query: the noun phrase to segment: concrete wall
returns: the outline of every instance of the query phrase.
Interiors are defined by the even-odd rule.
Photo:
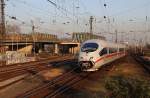
[[[32,45],[28,45],[30,46],[27,46],[18,50],[18,52],[21,52],[27,54],[31,54],[33,46]]]

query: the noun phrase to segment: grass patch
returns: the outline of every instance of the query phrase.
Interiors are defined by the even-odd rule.
[[[150,84],[148,80],[142,79],[130,78],[126,78],[122,76],[111,76],[113,77],[108,77],[110,78],[106,79],[105,89],[106,88],[108,92],[108,94],[107,98],[150,98]]]

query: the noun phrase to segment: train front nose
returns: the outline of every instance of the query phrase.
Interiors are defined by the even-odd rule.
[[[88,69],[92,68],[93,66],[92,62],[90,61],[82,61],[78,64],[80,64],[80,68],[84,70],[85,68],[85,70]]]

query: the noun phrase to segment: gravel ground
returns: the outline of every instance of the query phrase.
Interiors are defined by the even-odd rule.
[[[96,72],[92,72],[87,78],[80,82],[76,85],[72,87],[70,89],[59,96],[57,97],[60,98],[104,98],[105,94],[107,96],[108,93],[105,87],[105,85],[107,78],[114,76],[118,76],[130,78],[134,78],[141,79],[141,78],[149,81],[150,79],[149,74],[144,70],[142,66],[141,66],[137,63],[129,56],[128,56],[114,62],[112,67],[108,67],[108,71],[107,69],[107,66],[104,67],[99,69],[100,70]]]
[[[137,63],[129,56],[127,56],[109,65],[103,67],[98,70],[99,71],[94,72],[90,72],[91,74],[85,79],[81,81],[69,89],[69,90],[58,96],[56,97],[59,98],[103,98],[105,94],[106,95],[108,94],[107,90],[105,87],[105,85],[107,78],[114,76],[118,76],[134,78],[143,78],[147,80],[150,80],[149,74],[144,70],[144,68]],[[27,78],[11,86],[6,88],[7,89],[0,90],[0,98],[13,98],[17,95],[42,84],[43,82],[43,77],[46,77],[46,79],[52,79],[52,78],[62,74],[62,73],[71,68],[71,65],[63,65],[63,67],[60,63],[60,65],[56,65],[54,66],[58,66],[51,70],[43,71],[37,76],[35,78],[31,78],[34,76],[32,75],[31,75]],[[42,76],[41,74],[42,72]]]

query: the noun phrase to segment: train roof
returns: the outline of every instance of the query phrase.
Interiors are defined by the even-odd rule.
[[[88,40],[84,42],[83,41],[83,45],[85,43],[90,43],[88,42],[95,43],[96,43],[103,47],[110,47],[117,48],[115,47],[125,48],[125,45],[124,44],[116,43],[112,43],[104,40],[96,39],[90,39],[92,40]]]

